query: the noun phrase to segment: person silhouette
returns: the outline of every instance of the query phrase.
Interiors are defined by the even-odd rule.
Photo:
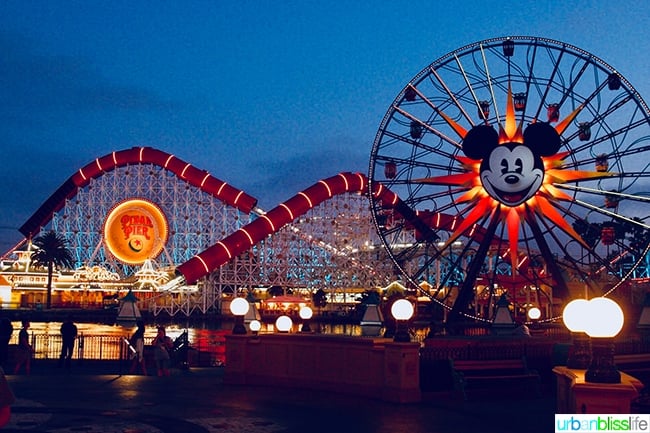
[[[169,376],[170,372],[169,368],[170,364],[170,352],[173,348],[173,342],[170,337],[166,335],[166,329],[162,326],[157,327],[157,334],[152,343],[154,350],[154,358],[156,363],[158,376]]]
[[[137,328],[136,330],[130,339],[129,343],[135,350],[132,356],[133,359],[129,374],[134,374],[136,371],[139,364],[143,375],[147,375],[146,365],[144,355],[144,342],[145,326],[143,320],[139,320],[136,322]]]
[[[60,330],[62,341],[62,346],[58,366],[60,367],[64,365],[69,369],[71,365],[71,361],[74,349],[74,345],[78,330],[76,325],[74,323],[72,315],[69,315],[66,320],[62,324]]]
[[[29,337],[28,330],[30,326],[30,322],[24,318],[22,321],[22,327],[19,333],[19,338],[17,352],[16,356],[17,360],[14,370],[14,374],[18,374],[18,373],[24,364],[26,374],[29,375],[31,371],[31,360],[33,349],[29,341]]]
[[[8,360],[8,349],[9,343],[13,333],[13,326],[10,320],[6,317],[2,317],[0,320],[0,366],[4,367]]]

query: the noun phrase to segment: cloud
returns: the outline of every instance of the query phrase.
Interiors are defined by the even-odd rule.
[[[0,32],[0,66],[3,72],[3,79],[0,83],[0,94],[1,110],[15,121],[22,120],[29,123],[29,118],[52,118],[54,113],[77,112],[103,110],[166,110],[174,107],[175,103],[163,99],[150,90],[112,82],[104,77],[101,72],[95,68],[89,59],[69,56],[39,54],[35,45],[32,41],[19,35]]]
[[[324,144],[316,149],[293,154],[291,158],[284,160],[274,160],[263,163],[258,162],[252,168],[255,172],[253,176],[243,179],[240,187],[252,195],[258,198],[260,207],[267,211],[301,191],[309,187],[320,180],[336,175],[341,172],[360,172],[366,174],[369,156],[363,144],[355,142],[348,138],[338,138],[330,145]],[[259,195],[264,192],[264,196]]]

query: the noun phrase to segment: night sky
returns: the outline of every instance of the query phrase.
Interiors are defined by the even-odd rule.
[[[45,1],[0,1],[0,136],[1,143],[0,250],[4,252],[22,238],[18,229],[46,198],[79,168],[111,151],[146,145],[171,153],[258,198],[260,207],[267,210],[317,181],[343,171],[367,172],[371,147],[381,121],[393,99],[414,75],[438,58],[462,46],[487,38],[511,35],[533,35],[559,40],[589,51],[610,64],[632,83],[646,101],[650,100],[650,30],[650,4],[646,1],[359,1]]]

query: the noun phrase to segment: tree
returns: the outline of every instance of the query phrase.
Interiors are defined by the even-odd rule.
[[[38,266],[42,266],[47,268],[47,295],[46,308],[50,310],[51,304],[52,279],[54,267],[66,267],[70,268],[74,265],[74,260],[71,252],[68,248],[68,244],[67,240],[53,231],[49,231],[38,237],[33,240],[33,245],[37,248],[31,257],[34,264]]]
[[[267,292],[268,296],[274,297],[279,296],[283,296],[284,294],[284,289],[280,286],[274,285],[267,289]]]
[[[326,292],[322,289],[318,289],[312,296],[312,301],[313,305],[319,309],[319,313],[322,308],[326,306],[327,302],[327,296]]]

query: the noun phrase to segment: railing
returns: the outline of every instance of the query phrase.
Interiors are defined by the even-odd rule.
[[[76,340],[72,359],[85,360],[97,360],[108,361],[125,360],[130,358],[130,353],[125,341],[126,335],[79,335]],[[222,346],[213,344],[201,340],[194,342],[189,341],[187,334],[181,334],[175,343],[179,343],[182,337],[187,341],[187,349],[193,353],[192,359],[196,365],[207,366],[219,365],[224,362],[224,351]],[[55,360],[59,358],[62,346],[62,337],[58,335],[30,332],[30,341],[34,350],[33,358],[37,360]],[[9,352],[11,358],[17,349],[17,336],[14,336],[10,342]],[[150,346],[154,337],[145,337],[145,354]]]
[[[125,336],[105,335],[80,335],[76,340],[73,356],[74,359],[105,360],[116,360],[127,359],[129,356],[127,347],[124,340]],[[58,359],[60,355],[62,346],[62,339],[60,335],[32,333],[30,339],[34,351],[33,355],[34,359]],[[145,344],[150,344],[153,338],[145,338]]]

